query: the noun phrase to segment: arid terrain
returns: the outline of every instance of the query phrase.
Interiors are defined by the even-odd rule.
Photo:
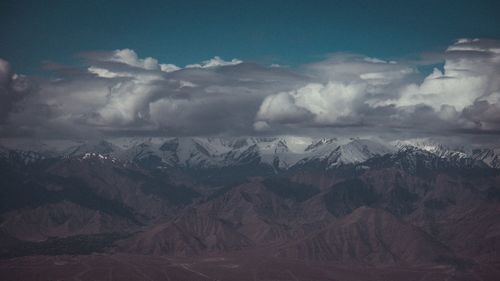
[[[285,141],[277,139],[249,140],[230,143],[226,152],[205,140],[167,140],[156,147],[150,143],[141,143],[125,149],[109,142],[79,145],[60,152],[29,151],[4,147],[0,159],[1,212],[0,231],[0,280],[315,280],[500,280],[500,174],[496,152],[477,151],[469,153],[444,149],[429,151],[416,145],[392,146],[365,140],[354,140],[341,145],[332,140],[321,140],[308,146],[303,154],[293,153]]]

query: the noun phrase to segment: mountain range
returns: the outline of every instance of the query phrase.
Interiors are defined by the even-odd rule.
[[[445,159],[482,162],[490,167],[500,168],[500,148],[452,147],[430,141],[412,140],[386,142],[376,139],[366,139],[352,138],[348,139],[326,138],[314,139],[302,137],[284,136],[286,137],[212,138],[118,138],[105,140],[81,142],[75,141],[49,141],[33,143],[14,140],[0,142],[0,155],[6,156],[8,152],[18,152],[24,161],[33,161],[40,158],[71,157],[98,154],[126,162],[132,162],[148,164],[152,165],[156,161],[157,167],[172,168],[178,167],[203,169],[245,165],[251,162],[266,165],[273,168],[276,172],[313,162],[321,162],[326,164],[325,168],[330,169],[346,164],[361,163],[373,157],[396,153],[405,149],[413,149],[420,150]]]
[[[109,270],[128,271],[130,262],[138,265],[129,274],[129,279],[172,280],[376,280],[499,280],[500,269],[500,148],[453,147],[429,141],[386,141],[375,139],[309,138],[286,136],[282,137],[216,138],[118,138],[88,142],[3,140],[0,149],[0,275],[6,280],[26,280],[42,271],[47,278],[95,280],[106,263]],[[84,268],[72,270],[57,265],[61,263],[87,264]],[[152,266],[164,262],[165,268]]]

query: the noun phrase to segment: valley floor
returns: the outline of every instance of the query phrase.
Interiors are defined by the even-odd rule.
[[[173,258],[166,256],[118,254],[99,254],[76,256],[33,256],[0,260],[0,279],[4,281],[30,280],[47,281],[59,280],[92,281],[109,281],[113,280],[126,281],[146,280],[151,281],[198,281],[209,280],[232,281],[261,281],[282,280],[321,281],[325,280],[360,281],[366,280],[375,281],[400,280],[414,281],[451,280],[500,280],[500,265],[489,264],[477,265],[467,269],[459,269],[448,266],[429,266],[395,267],[389,266],[373,267],[351,266],[343,264],[316,262],[309,262],[272,258],[249,252],[237,252],[228,254],[204,256],[193,259],[187,258]]]

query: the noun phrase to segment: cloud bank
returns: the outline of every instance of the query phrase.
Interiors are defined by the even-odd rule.
[[[448,134],[498,135],[500,131],[500,41],[483,39],[460,39],[440,54],[443,67],[426,74],[419,71],[422,62],[388,61],[356,54],[335,54],[322,61],[294,68],[258,64],[234,59],[227,61],[217,57],[198,63],[182,66],[160,62],[152,57],[141,58],[134,50],[125,49],[108,52],[94,52],[84,53],[82,64],[54,68],[44,77],[18,75],[6,60],[0,60],[0,132],[4,137],[17,136],[68,138],[86,138],[110,135],[160,135],[165,136],[198,135],[320,134],[355,134],[361,132],[380,135],[387,134],[429,135]]]

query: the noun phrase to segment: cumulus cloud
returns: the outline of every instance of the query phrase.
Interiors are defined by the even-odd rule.
[[[91,60],[95,65],[91,65],[88,69],[88,71],[101,77],[108,78],[121,77],[130,75],[130,70],[125,72],[123,67],[115,66],[109,64],[105,64],[102,67],[102,62],[112,62],[128,66],[151,71],[173,72],[182,69],[174,64],[160,64],[157,59],[151,57],[139,58],[138,54],[133,50],[129,49],[121,49],[110,52],[104,52],[88,53],[84,54],[84,57]],[[114,69],[120,70],[122,71],[114,71]]]
[[[112,61],[121,62],[129,65],[138,67],[150,70],[156,70],[160,69],[160,65],[159,65],[157,60],[151,57],[148,57],[143,59],[139,59],[135,51],[128,49],[121,50],[117,50],[112,53],[108,60]]]
[[[257,114],[257,119],[287,123],[294,123],[303,121],[309,119],[310,112],[305,108],[297,105],[296,100],[297,92],[293,91],[294,92],[284,92],[273,95],[266,97],[261,106]]]
[[[443,55],[443,70],[436,68],[427,76],[421,77],[416,66],[405,62],[388,61],[351,54],[337,54],[326,60],[308,66],[306,71],[320,83],[310,83],[298,89],[285,93],[277,93],[265,99],[256,115],[256,121],[267,122],[270,126],[287,124],[293,116],[294,123],[303,121],[305,126],[325,126],[336,127],[349,125],[356,126],[367,126],[387,128],[405,128],[419,130],[426,130],[426,133],[437,133],[445,131],[471,130],[477,133],[499,129],[500,116],[499,112],[500,74],[500,42],[492,40],[462,39],[449,47]]]
[[[364,122],[365,110],[368,105],[376,106],[393,97],[400,87],[406,83],[415,73],[415,69],[408,65],[350,54],[337,54],[324,61],[306,66],[306,71],[315,81],[286,93],[278,93],[267,97],[262,104],[256,116],[256,121],[265,121],[270,124],[289,123],[292,119],[295,123],[302,122],[307,126],[336,126],[357,125]]]
[[[403,90],[400,98],[394,104],[402,106],[421,104],[425,104],[437,109],[444,105],[449,105],[460,111],[471,105],[479,98],[486,98],[499,89],[500,83],[498,79],[500,74],[499,70],[500,64],[500,50],[494,46],[484,46],[483,42],[479,40],[475,40],[461,39],[455,44],[449,47],[446,52],[448,56],[444,64],[443,71],[436,69],[428,76],[424,80],[421,84],[410,84]]]
[[[438,114],[442,120],[455,120],[457,127],[474,128],[480,130],[486,130],[499,129],[498,122],[500,115],[498,94],[500,90],[500,42],[491,40],[467,39],[460,39],[446,50],[443,71],[436,69],[419,84],[410,84],[403,89],[400,96],[397,100],[388,102],[400,107],[409,107],[419,105],[425,105],[433,108]]]
[[[253,125],[254,130],[259,131],[266,131],[271,129],[269,125],[266,121],[256,121]]]
[[[32,89],[33,85],[25,76],[14,73],[14,72],[11,66],[7,61],[0,58],[0,123],[5,121],[9,114],[12,110],[15,104],[18,102]]]
[[[418,63],[401,60],[386,60],[354,54],[335,54],[322,61],[294,68],[261,65],[234,59],[227,61],[219,57],[181,67],[167,63],[161,63],[153,57],[140,57],[135,51],[128,49],[85,54],[82,65],[60,67],[48,78],[28,77],[15,73],[7,61],[0,59],[0,133],[4,135],[31,134],[71,137],[75,135],[82,137],[111,134],[134,135],[138,133],[157,135],[208,135],[221,134],[240,135],[263,134],[315,134],[363,131],[378,134],[403,130],[407,134],[455,134],[461,132],[472,134],[496,134],[500,129],[500,41],[473,39],[460,39],[441,53],[443,67],[424,75],[420,72]]]
[[[208,68],[215,67],[232,65],[236,65],[242,63],[243,61],[237,59],[233,59],[230,61],[226,61],[217,56],[213,58],[205,61],[200,64],[190,64],[185,67],[188,68]]]
[[[263,102],[257,114],[257,120],[263,120],[269,122],[289,123],[306,122],[311,121],[319,125],[330,125],[338,123],[349,123],[356,122],[357,116],[356,112],[357,106],[366,90],[366,85],[359,83],[347,84],[332,82],[328,82],[327,84],[311,83],[290,92],[284,92],[269,96]]]
[[[2,129],[3,134],[12,134],[19,133],[19,128],[45,135],[71,135],[74,131],[80,136],[112,133],[133,134],[139,131],[149,134],[176,135],[180,134],[185,135],[246,133],[253,131],[252,126],[255,113],[265,97],[281,89],[292,89],[304,79],[300,75],[283,70],[235,60],[225,61],[218,57],[201,63],[199,67],[192,66],[168,71],[154,58],[141,58],[132,50],[126,49],[105,53],[94,53],[87,55],[84,69],[80,71],[68,70],[66,76],[64,71],[56,73],[59,77],[55,79],[39,79],[39,89],[33,92],[22,102],[22,111],[11,112],[11,127]],[[2,70],[2,85],[14,86],[10,66]],[[6,108],[5,112],[12,111]]]
[[[12,73],[10,65],[8,62],[2,59],[0,59],[0,84],[3,87],[9,83],[10,78],[11,80]]]

